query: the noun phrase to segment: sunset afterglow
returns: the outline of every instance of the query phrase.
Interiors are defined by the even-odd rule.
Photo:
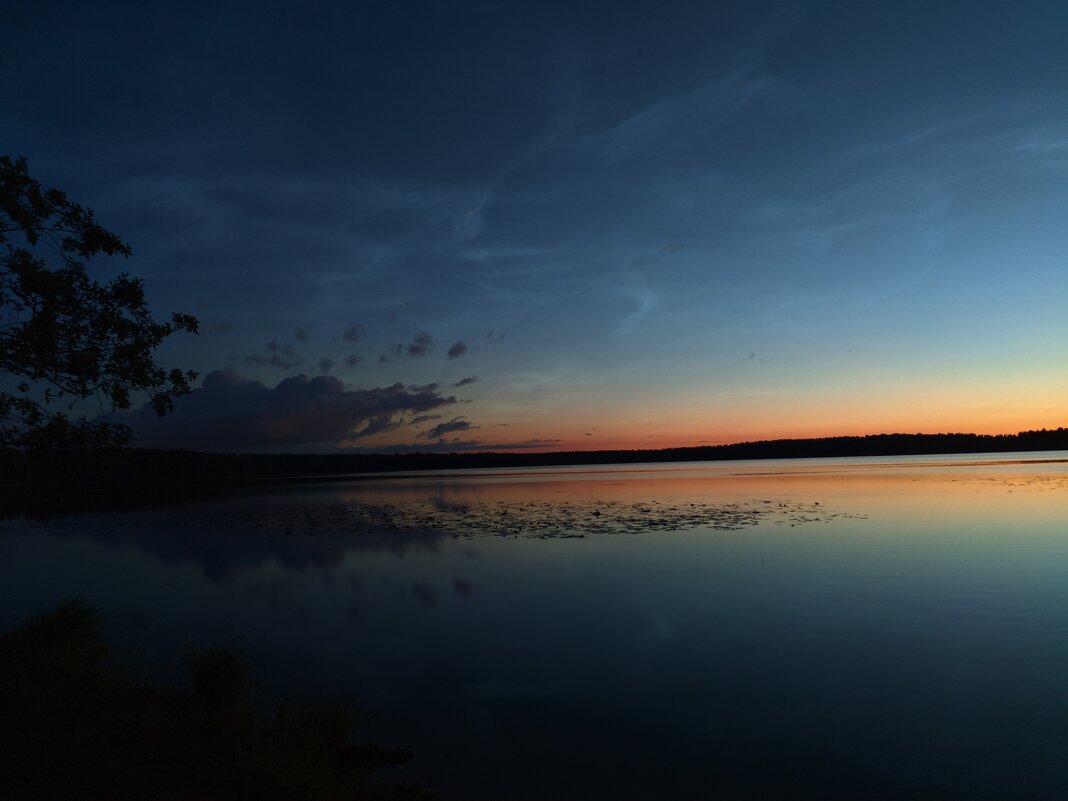
[[[679,6],[663,13],[635,6],[532,4],[520,14],[491,6],[323,6],[298,14],[173,7],[138,16],[88,6],[68,10],[63,23],[28,11],[16,22],[25,33],[4,48],[9,75],[33,63],[35,81],[13,81],[0,114],[7,149],[25,155],[43,182],[90,201],[100,220],[128,238],[154,308],[195,311],[202,333],[168,343],[161,356],[200,372],[202,386],[162,422],[147,409],[128,418],[144,444],[227,450],[532,450],[651,447],[893,431],[1005,433],[1068,424],[1068,124],[1064,58],[1068,21],[1060,2],[977,13],[969,5],[749,4]],[[70,53],[94,41],[89,63],[73,68]],[[42,86],[64,87],[61,104]]]

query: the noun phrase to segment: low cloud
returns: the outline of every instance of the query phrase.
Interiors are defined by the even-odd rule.
[[[432,439],[441,439],[450,434],[460,432],[465,432],[478,427],[472,425],[470,422],[461,418],[455,418],[450,421],[438,424],[426,432],[425,436]]]
[[[757,352],[752,352],[748,355],[737,360],[739,363],[744,362],[755,362],[761,364],[766,364],[771,363],[773,359],[761,357]]]
[[[433,349],[435,344],[430,334],[426,332],[419,332],[406,349],[409,355],[419,357],[423,357],[429,354]]]
[[[353,324],[346,328],[341,337],[343,340],[351,342],[357,342],[363,339],[366,335],[366,327],[362,324]]]
[[[357,354],[351,354],[345,358],[344,363],[346,367],[354,367],[362,361],[362,357]]]
[[[447,355],[448,359],[454,359],[463,356],[468,350],[467,345],[462,341],[458,341],[448,348]]]
[[[461,379],[453,384],[454,387],[461,387],[469,385],[478,382],[478,376],[469,376]]]
[[[409,415],[423,415],[456,403],[455,397],[441,395],[436,384],[410,388],[398,383],[388,387],[363,390],[346,389],[340,380],[331,376],[308,377],[302,374],[284,379],[272,388],[227,369],[208,373],[202,387],[177,400],[174,412],[160,419],[148,405],[122,419],[133,428],[138,444],[147,447],[176,447],[216,451],[304,446],[337,445],[404,426]]]
[[[335,365],[335,363],[330,357],[324,357],[319,359],[318,364],[319,370],[324,373],[329,373]]]
[[[549,448],[560,443],[560,439],[532,439],[519,442],[486,442],[474,439],[462,439],[458,437],[450,440],[443,439],[432,443],[413,443],[376,448],[368,447],[357,447],[354,451],[364,453],[433,453],[511,451],[532,450]]]
[[[269,356],[254,354],[248,355],[240,359],[233,357],[231,361],[242,361],[249,364],[271,367],[287,370],[291,370],[305,363],[306,359],[298,355],[291,343],[294,340],[281,340],[277,338],[273,338],[264,345]],[[293,339],[307,339],[307,334],[302,329],[298,329]]]
[[[276,339],[271,339],[266,345],[267,350],[273,353],[279,354],[290,357],[294,357],[296,355],[293,349],[288,343],[280,342]]]
[[[257,355],[250,355],[246,356],[241,360],[246,363],[272,367],[283,369],[290,370],[303,364],[305,360],[298,358],[288,359],[275,352],[269,357],[265,357]]]
[[[410,342],[395,342],[389,345],[387,353],[379,357],[379,362],[385,363],[395,359],[402,359],[412,357],[422,358],[428,356],[436,347],[432,335],[425,331],[417,333]]]

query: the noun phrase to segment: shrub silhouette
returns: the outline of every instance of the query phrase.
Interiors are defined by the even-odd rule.
[[[410,760],[411,752],[355,743],[348,738],[355,714],[347,708],[288,702],[278,703],[273,714],[262,714],[249,700],[252,678],[238,654],[224,649],[189,650],[185,662],[188,690],[154,687],[134,680],[108,658],[98,614],[83,602],[69,602],[0,636],[0,798],[81,800],[212,798],[239,801],[335,801],[433,799],[428,789],[411,785],[375,785],[370,776],[377,768]]]

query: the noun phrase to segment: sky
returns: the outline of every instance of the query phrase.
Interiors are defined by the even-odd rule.
[[[132,258],[95,260],[89,270],[100,281],[126,271],[142,278],[154,313],[190,312],[202,323],[199,336],[175,336],[157,353],[162,364],[198,370],[197,388],[161,421],[145,409],[126,417],[143,444],[222,450],[535,450],[668,447],[776,438],[900,432],[1006,433],[1068,424],[1068,3],[1061,2],[522,3],[492,2],[267,3],[16,3],[7,5],[0,49],[0,153],[26,156],[33,177],[64,190],[133,246]]]

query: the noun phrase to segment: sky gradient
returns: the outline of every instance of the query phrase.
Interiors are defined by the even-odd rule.
[[[145,411],[129,417],[144,443],[216,449],[369,450],[633,448],[898,431],[1004,433],[1068,423],[1068,4],[1057,1],[1012,3],[404,3],[322,4],[311,8],[260,3],[21,3],[6,10],[0,66],[10,79],[0,102],[0,152],[28,157],[31,174],[88,206],[135,249],[132,259],[93,262],[92,273],[103,280],[125,270],[142,277],[156,315],[183,310],[201,319],[201,335],[172,340],[159,353],[164,364],[200,370],[199,388],[161,422]]]

